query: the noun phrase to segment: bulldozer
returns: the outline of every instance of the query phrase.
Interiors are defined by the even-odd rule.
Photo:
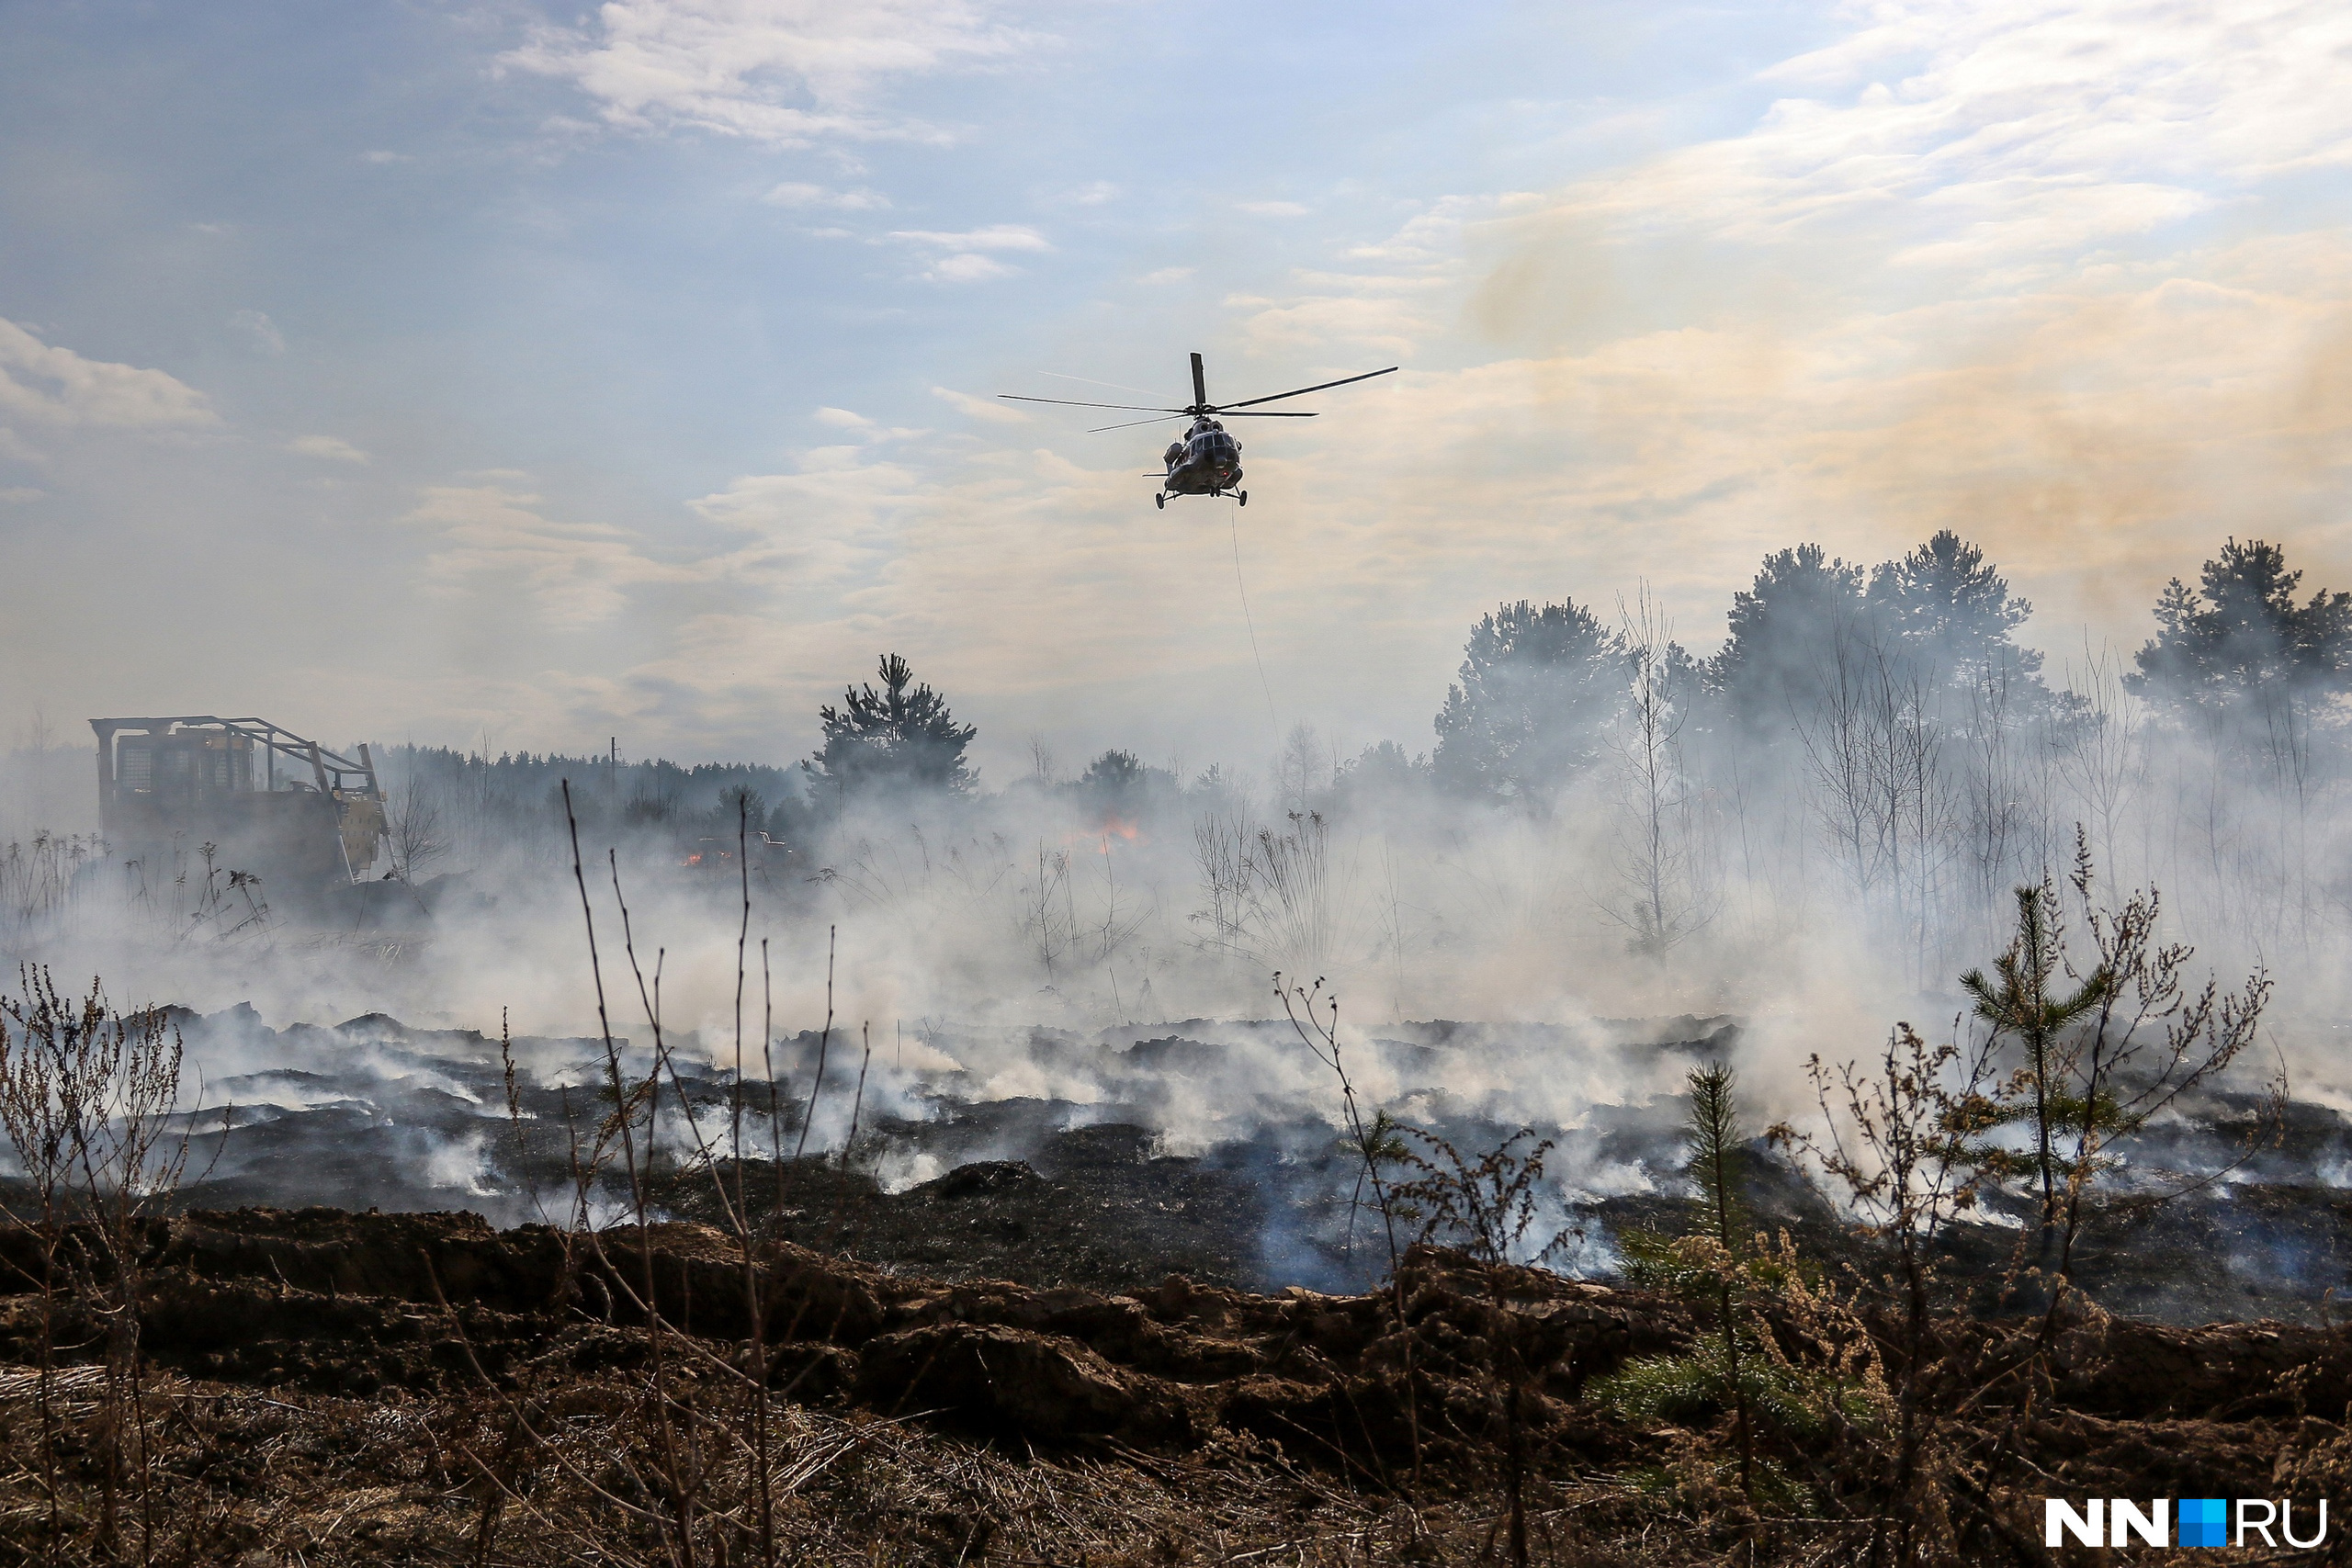
[[[300,905],[330,900],[335,890],[365,882],[385,847],[386,801],[367,744],[354,760],[263,718],[203,716],[95,718],[102,832],[113,858],[161,866],[207,845],[215,863],[263,881],[276,897]]]

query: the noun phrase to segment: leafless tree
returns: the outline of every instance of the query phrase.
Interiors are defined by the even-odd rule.
[[[1865,626],[1838,628],[1819,673],[1819,699],[1815,713],[1797,726],[1812,775],[1816,811],[1862,905],[1900,936],[1917,975],[1930,972],[1930,952],[1961,806],[1946,756],[1948,739],[1937,690],[1925,671],[1902,660]]]
[[[1671,625],[1644,584],[1632,606],[1620,600],[1620,640],[1629,666],[1629,688],[1608,733],[1608,745],[1616,763],[1612,778],[1615,809],[1614,862],[1623,893],[1604,908],[1634,931],[1637,951],[1663,953],[1713,917],[1713,898],[1702,843],[1705,826],[1698,787],[1685,767],[1680,738],[1688,719],[1695,672],[1671,638]]]
[[[427,866],[448,852],[449,839],[443,827],[443,814],[437,794],[423,779],[411,775],[392,792],[386,814],[386,832],[390,846],[392,872],[400,880],[413,883]]]
[[[1329,785],[1334,770],[1313,727],[1303,722],[1294,725],[1285,739],[1283,748],[1276,762],[1276,786],[1284,809],[1305,813],[1311,794]]]
[[[2069,689],[2075,700],[2064,717],[2057,754],[2060,773],[2092,832],[2094,853],[2111,869],[2125,865],[2123,830],[2131,807],[2143,795],[2148,782],[2146,705],[2124,688],[2120,662],[2109,647],[2092,648],[2086,637],[2083,669],[2069,672]]]
[[[2083,1020],[2080,1037],[2065,1058],[2070,1078],[2064,1099],[2077,1108],[2061,1225],[2060,1280],[2071,1282],[2075,1243],[2086,1219],[2084,1201],[2087,1186],[2118,1163],[2110,1147],[2222,1076],[2253,1045],[2274,984],[2259,964],[2236,989],[2224,994],[2212,977],[2195,987],[2188,978],[2194,948],[2161,940],[2162,897],[2153,886],[2134,891],[2114,908],[2101,909],[2095,896],[2095,869],[2086,839],[2079,836],[2071,881],[2096,957],[2098,1005]],[[2241,1156],[2282,1116],[2287,1087],[2282,1075],[2270,1083],[2267,1110]],[[2179,1195],[2174,1192],[2147,1195],[2146,1202]],[[2213,1179],[2209,1175],[2188,1185],[2200,1188]]]
[[[1027,739],[1032,761],[1032,779],[1041,786],[1050,788],[1058,782],[1056,752],[1050,742],[1042,732],[1033,732]]]

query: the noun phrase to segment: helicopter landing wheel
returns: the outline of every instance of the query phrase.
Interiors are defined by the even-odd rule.
[[[1158,509],[1165,510],[1166,497],[1164,493],[1155,493],[1155,504]]]
[[[1246,507],[1247,502],[1247,491],[1237,491],[1237,500],[1238,505]]]

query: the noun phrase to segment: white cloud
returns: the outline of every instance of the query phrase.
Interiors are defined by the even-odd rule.
[[[1500,197],[1451,196],[1440,199],[1405,222],[1383,242],[1353,247],[1347,253],[1351,259],[1385,263],[1406,268],[1448,265],[1459,260],[1465,226],[1499,213],[1539,211],[1554,205],[1549,199],[1514,192]]]
[[[774,562],[771,577],[779,606],[786,600],[805,612],[839,612],[839,593],[885,547],[931,492],[931,485],[904,463],[877,459],[871,446],[818,447],[801,455],[792,472],[740,476],[724,489],[691,502],[694,510],[710,522],[750,536],[736,558]]]
[[[1012,276],[1019,270],[987,255],[967,253],[946,256],[926,270],[922,276],[930,280],[957,283],[981,281]]]
[[[992,21],[974,0],[608,0],[576,28],[544,28],[503,60],[517,68],[570,80],[596,102],[606,123],[633,130],[681,125],[788,147],[836,137],[944,139],[936,130],[867,108],[879,83],[1001,60],[1038,40]]]
[[[0,319],[0,409],[61,426],[187,427],[219,423],[204,395],[162,371],[88,359],[62,347],[49,345],[16,323]]]
[[[933,246],[954,252],[933,264],[921,274],[927,280],[949,283],[972,283],[1012,276],[1019,270],[986,253],[994,252],[1036,253],[1052,251],[1052,245],[1038,231],[1024,225],[999,224],[964,231],[905,231],[890,232],[888,239],[910,244]]]
[[[989,423],[1013,424],[1031,423],[1030,416],[1002,401],[976,396],[944,387],[934,386],[931,389],[933,394],[968,417]]]
[[[1046,252],[1054,248],[1039,231],[1025,225],[998,224],[964,231],[903,231],[890,232],[889,239],[960,251],[1008,251]]]
[[[1080,186],[1064,194],[1060,198],[1066,204],[1077,206],[1100,206],[1114,200],[1123,194],[1123,187],[1110,181],[1094,181]]]
[[[288,444],[288,450],[302,455],[329,460],[365,465],[371,461],[370,455],[341,438],[329,435],[314,434],[299,437]]]
[[[360,153],[361,162],[375,165],[388,165],[413,161],[411,155],[386,150],[371,150]]]
[[[684,550],[660,551],[641,536],[610,525],[568,523],[548,518],[538,494],[490,485],[428,488],[424,502],[403,519],[437,536],[426,562],[427,583],[445,597],[485,597],[511,608],[528,609],[550,626],[576,628],[610,622],[642,591],[694,589],[748,592],[774,583],[786,569],[805,568],[808,554],[763,538],[744,547],[701,555]]]
[[[794,472],[738,477],[726,489],[692,502],[693,509],[715,523],[776,540],[797,539],[837,562],[852,550],[854,540],[892,519],[925,491],[914,470],[899,463],[876,460],[866,447],[820,447],[803,454]]]
[[[1194,276],[1196,269],[1190,266],[1172,266],[1156,270],[1141,276],[1136,281],[1141,285],[1150,287],[1169,286],[1187,280]]]
[[[405,521],[435,532],[438,543],[427,558],[427,580],[444,594],[485,592],[526,604],[553,624],[577,626],[607,620],[626,606],[628,590],[672,576],[670,570],[644,556],[633,536],[611,525],[564,524],[540,514],[541,497],[492,485],[432,488]]]
[[[16,486],[0,489],[0,504],[24,504],[41,498],[46,492],[34,487]]]
[[[1225,303],[1250,311],[1243,326],[1253,344],[1269,352],[1290,354],[1328,344],[1357,344],[1407,356],[1442,330],[1437,296],[1449,280],[1443,277],[1302,274],[1303,292],[1283,299],[1232,296]]]
[[[1913,0],[1871,6],[1868,25],[1838,43],[1763,73],[1812,95],[1781,99],[1748,134],[1682,149],[1568,192],[1563,208],[1629,229],[1767,243],[1865,227],[1887,231],[1901,262],[1983,267],[2132,237],[2216,205],[2229,187],[2290,171],[2352,164],[2352,103],[2341,63],[2352,49],[2352,9],[2305,0],[2245,0],[2189,6],[2148,0],[1996,0],[1983,5]]]
[[[786,182],[772,188],[760,199],[766,204],[793,209],[821,208],[843,210],[881,210],[891,206],[888,198],[879,193],[864,189],[842,191],[800,182]]]
[[[915,484],[911,475],[895,465],[867,462],[864,446],[827,446],[804,455],[796,473],[739,479],[727,490],[689,503],[702,518],[743,537],[721,550],[659,541],[610,524],[568,522],[548,516],[544,497],[514,485],[522,476],[502,471],[502,482],[430,488],[404,521],[434,536],[425,562],[426,583],[439,597],[492,603],[567,630],[606,625],[628,613],[634,627],[676,626],[728,603],[773,605],[838,580],[860,555],[854,538]],[[846,411],[828,410],[861,434],[895,435]],[[664,595],[657,608],[638,604],[645,595]]]
[[[848,410],[829,406],[817,409],[812,416],[816,423],[841,432],[846,436],[866,444],[883,443],[923,435],[926,432],[919,428],[898,426],[885,426],[874,420]]]
[[[1303,216],[1310,210],[1306,206],[1288,200],[1264,200],[1236,203],[1237,210],[1252,215],[1273,217],[1289,217]]]
[[[274,356],[285,353],[286,344],[282,333],[265,312],[248,309],[236,311],[229,319],[228,325],[250,337],[255,351]]]

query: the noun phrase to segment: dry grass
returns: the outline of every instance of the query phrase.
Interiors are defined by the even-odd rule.
[[[783,1406],[773,1429],[772,1482],[779,1555],[796,1564],[1090,1564],[1091,1568],[1258,1562],[1299,1566],[1465,1562],[1493,1552],[1500,1517],[1490,1498],[1474,1494],[1419,1501],[1351,1492],[1259,1440],[1237,1436],[1174,1460],[1104,1447],[1040,1455],[956,1434],[925,1421]],[[547,1448],[513,1449],[502,1404],[481,1397],[348,1399],[157,1378],[147,1391],[164,1530],[144,1561],[158,1564],[334,1565],[445,1562],[534,1568],[560,1563],[631,1564],[661,1559],[664,1544],[599,1494],[616,1476],[605,1459],[639,1437],[630,1381],[580,1379],[544,1402],[556,1436]],[[1529,1521],[1538,1563],[1708,1562],[1705,1531],[1674,1518],[1671,1506],[1611,1480],[1544,1485]],[[0,1430],[0,1562],[78,1566],[121,1561],[93,1549],[86,1514],[92,1477],[76,1467],[97,1402],[64,1400],[69,1486],[78,1480],[63,1538],[48,1534],[39,1447],[21,1422]]]

